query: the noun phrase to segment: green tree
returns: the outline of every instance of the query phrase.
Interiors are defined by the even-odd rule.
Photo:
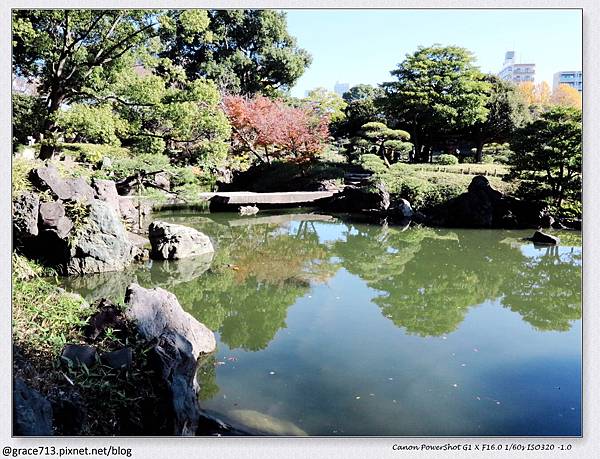
[[[125,144],[143,152],[165,153],[176,163],[208,166],[213,169],[219,166],[226,157],[231,129],[226,116],[221,107],[221,97],[214,82],[201,78],[190,82],[182,75],[176,85],[169,84],[161,75],[140,75],[130,69],[125,69],[115,79],[113,83],[104,88],[96,97],[112,101],[116,112],[129,123]]]
[[[486,75],[485,80],[490,83],[490,89],[489,98],[485,106],[488,111],[487,118],[483,121],[477,121],[470,128],[470,136],[476,147],[475,158],[476,162],[482,162],[484,145],[488,143],[504,143],[510,141],[512,134],[529,119],[529,113],[527,105],[522,95],[514,84],[502,80],[494,75]]]
[[[182,26],[179,20],[171,21],[172,38],[167,48],[161,55],[185,69],[189,78],[206,77],[216,81],[220,89],[234,93],[251,94],[258,93],[271,94],[277,90],[289,88],[297,81],[311,61],[310,55],[296,45],[296,39],[288,33],[285,13],[273,10],[247,9],[249,10],[208,10],[209,21],[207,33],[203,35],[183,36],[178,32]]]
[[[26,144],[28,141],[28,137],[38,138],[40,132],[43,128],[44,122],[46,118],[46,107],[44,99],[37,96],[12,93],[12,104],[13,114],[12,118],[13,134],[13,146],[15,147],[19,144]]]
[[[348,106],[341,96],[324,88],[316,88],[308,92],[308,96],[301,100],[301,103],[308,106],[319,115],[328,117],[331,123],[340,123],[345,117],[344,109]]]
[[[342,134],[351,137],[356,136],[364,124],[375,121],[381,122],[385,122],[385,118],[378,103],[379,100],[384,94],[383,90],[366,84],[359,84],[349,89],[349,91],[343,94],[343,98],[347,105],[345,109],[345,121],[338,131]]]
[[[490,85],[483,77],[482,73],[475,67],[473,54],[466,49],[454,46],[434,45],[430,47],[419,47],[415,53],[408,55],[391,74],[398,80],[382,84],[386,94],[384,104],[388,118],[409,132],[415,147],[410,159],[419,162],[425,162],[431,159],[431,147],[477,122],[482,122],[486,120],[488,113],[486,106]]]
[[[41,147],[40,158],[50,158],[54,150],[51,143],[56,127],[53,116],[61,107],[81,97],[81,90],[97,79],[107,79],[113,70],[118,70],[123,63],[121,58],[146,46],[150,38],[158,35],[161,12],[145,10],[127,10],[57,9],[53,10],[13,10],[13,73],[37,81],[40,93],[46,97],[47,113],[43,128],[44,142]]]
[[[527,124],[517,131],[511,142],[511,148],[514,153],[509,159],[512,166],[512,176],[523,180],[535,190],[540,191],[539,196],[551,199],[552,203],[556,208],[560,209],[566,197],[577,201],[581,200],[582,135],[582,113],[578,109],[567,107],[554,106],[541,114],[540,118]],[[547,192],[542,191],[547,186]]]
[[[376,148],[378,153],[388,167],[391,165],[390,158],[394,163],[398,153],[399,154],[412,150],[412,143],[406,142],[410,137],[406,131],[391,129],[384,124],[379,122],[369,122],[362,126],[361,136],[368,142]]]

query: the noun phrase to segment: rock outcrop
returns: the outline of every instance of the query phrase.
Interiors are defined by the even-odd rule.
[[[41,203],[39,207],[39,222],[40,230],[54,232],[61,240],[67,237],[73,228],[74,224],[66,215],[65,208],[61,201],[54,201]]]
[[[60,175],[57,169],[52,164],[47,166],[33,169],[30,174],[30,181],[42,191],[48,190],[57,198],[61,200],[70,200],[74,193],[72,188]]]
[[[30,192],[22,192],[14,197],[12,204],[13,226],[13,235],[16,241],[20,241],[14,245],[19,245],[25,241],[38,235],[38,231],[39,197],[37,194]]]
[[[17,377],[14,381],[13,392],[13,434],[16,436],[49,436],[53,435],[52,420],[52,407],[49,401],[37,391],[29,387],[22,379]]]
[[[149,237],[152,248],[150,256],[155,259],[163,259],[167,260],[184,258],[206,254],[214,251],[213,246],[208,236],[192,228],[160,221],[153,221],[149,227]]]
[[[531,238],[527,238],[535,244],[544,245],[557,245],[560,243],[560,239],[558,237],[550,235],[538,230],[534,234]]]
[[[544,214],[544,205],[524,201],[505,195],[499,191],[492,188],[487,178],[483,176],[475,176],[468,188],[468,192],[464,193],[433,209],[428,214],[427,223],[437,226],[476,228],[517,228],[538,227],[541,219]]]
[[[213,352],[216,348],[214,333],[184,311],[174,295],[160,288],[146,289],[136,284],[130,284],[126,291],[125,302],[127,307],[126,316],[136,324],[139,334],[146,339],[155,341],[151,356],[157,372],[160,376],[163,395],[161,399],[166,416],[163,420],[166,430],[175,435],[194,435],[198,427],[200,416],[197,398],[195,378],[198,355]]]
[[[175,332],[181,335],[191,343],[194,359],[202,353],[209,353],[215,351],[216,343],[213,332],[184,310],[179,303],[175,295],[161,288],[147,289],[133,283],[126,289],[125,300],[127,307],[126,317],[135,322],[142,337],[149,340],[154,339],[167,332]]]
[[[327,210],[339,212],[358,212],[375,210],[376,211],[387,211],[390,206],[390,195],[383,182],[379,182],[366,186],[357,186],[351,185],[345,186],[343,192],[335,195],[329,200],[323,203],[321,206]]]
[[[114,210],[105,202],[95,199],[90,203],[89,214],[86,224],[78,232],[70,246],[69,258],[65,262],[65,272],[70,275],[122,270],[132,261],[135,254],[134,246],[127,237],[126,230]]]

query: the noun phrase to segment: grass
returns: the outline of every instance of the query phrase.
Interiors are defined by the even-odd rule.
[[[89,306],[80,296],[68,293],[61,289],[40,278],[35,278],[29,281],[15,279],[13,283],[13,338],[15,343],[31,350],[35,356],[42,355],[58,356],[63,346],[68,342],[77,342],[79,338],[77,330],[85,324],[90,312]]]
[[[495,177],[503,177],[509,173],[509,167],[501,164],[458,164],[454,165],[428,164],[412,164],[411,167],[418,171],[437,172],[472,175],[483,175]]]
[[[401,198],[407,199],[416,210],[426,210],[442,203],[467,191],[469,184],[474,176],[500,169],[506,166],[484,164],[470,165],[433,165],[397,163],[388,168],[379,157],[372,155],[363,155],[360,162],[363,167],[374,173],[374,179],[382,181],[386,186],[391,195],[392,202]],[[493,187],[501,192],[510,194],[514,192],[515,184],[503,181],[501,177],[487,174],[487,177]]]
[[[139,337],[132,323],[126,322],[126,330],[108,330],[93,342],[85,337],[84,326],[96,309],[89,306],[81,296],[67,292],[40,276],[48,273],[45,269],[19,255],[13,254],[12,336],[15,347],[15,375],[21,377],[32,387],[52,400],[60,400],[70,394],[81,400],[86,412],[84,423],[76,427],[76,431],[65,430],[65,424],[57,423],[57,434],[125,435],[146,433],[142,426],[147,422],[144,418],[148,406],[155,406],[156,400],[154,381],[146,356],[151,346]],[[127,346],[132,348],[134,359],[132,368],[125,370],[116,370],[98,363],[90,368],[83,366],[77,368],[60,360],[60,353],[66,343],[95,345],[99,353],[115,350]]]

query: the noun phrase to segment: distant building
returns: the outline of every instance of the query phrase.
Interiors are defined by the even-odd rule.
[[[341,96],[350,89],[350,87],[349,83],[341,83],[337,82],[334,86],[334,92],[340,96]]]
[[[33,81],[33,82],[21,76],[17,76],[13,74],[12,79],[12,92],[14,93],[34,96],[38,94],[37,88],[38,86],[37,82]]]
[[[583,82],[582,71],[561,71],[554,74],[553,83],[553,91],[560,85],[565,84],[570,86],[576,89],[582,94],[583,88]]]
[[[534,82],[535,76],[535,64],[531,63],[526,64],[520,63],[516,63],[515,55],[515,51],[506,51],[505,58],[502,70],[498,74],[499,77],[504,80],[516,83],[529,82]]]

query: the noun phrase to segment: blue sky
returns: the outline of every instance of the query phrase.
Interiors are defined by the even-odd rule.
[[[427,46],[436,43],[462,46],[474,52],[481,71],[496,73],[500,70],[506,50],[515,50],[517,62],[536,63],[536,82],[545,80],[552,85],[552,75],[559,70],[581,70],[582,35],[580,10],[537,10],[287,10],[288,29],[298,40],[298,44],[310,52],[314,61],[292,90],[292,96],[304,97],[304,91],[317,87],[325,87],[331,90],[336,82],[377,84],[390,79],[389,71],[420,45]]]

